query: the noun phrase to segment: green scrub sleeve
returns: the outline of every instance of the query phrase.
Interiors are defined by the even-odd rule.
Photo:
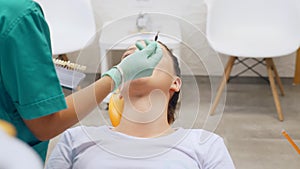
[[[58,80],[52,58],[49,28],[38,5],[37,4],[33,11],[24,12],[24,15],[11,24],[9,29],[3,38],[5,38],[3,46],[7,51],[6,56],[2,56],[1,67],[3,82],[4,85],[18,111],[23,118],[28,120],[51,114],[58,111],[66,108],[65,98]]]

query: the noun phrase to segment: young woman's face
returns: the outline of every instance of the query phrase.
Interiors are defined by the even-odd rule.
[[[173,65],[173,61],[171,57],[168,53],[167,49],[161,45],[160,46],[163,51],[163,56],[161,60],[158,64],[154,69],[152,76],[143,78],[141,78],[128,82],[123,89],[126,89],[126,85],[128,87],[130,95],[143,95],[149,93],[154,90],[159,90],[167,95],[171,94],[176,91],[180,90],[180,80],[175,74],[174,68]],[[136,46],[132,46],[123,54],[122,58],[123,58],[131,54],[137,50]],[[122,91],[123,94],[129,94],[125,91]],[[176,83],[178,84],[173,84]]]

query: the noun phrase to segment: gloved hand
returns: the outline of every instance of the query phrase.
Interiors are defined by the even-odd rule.
[[[154,69],[161,59],[163,55],[163,54],[162,50],[157,42],[153,41],[154,42],[145,41],[146,45],[145,49],[140,43],[136,43],[136,45],[139,50],[128,56],[124,59],[117,65],[112,68],[103,74],[102,77],[105,76],[109,76],[113,79],[114,83],[114,89],[113,91],[117,89],[122,82],[122,81],[125,82],[129,80],[132,80],[143,77],[151,76]]]

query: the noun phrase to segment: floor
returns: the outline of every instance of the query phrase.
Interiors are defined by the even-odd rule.
[[[182,126],[186,128],[203,128],[216,133],[223,137],[237,169],[300,169],[300,156],[282,135],[281,132],[284,128],[300,147],[300,105],[300,85],[296,86],[292,86],[292,79],[286,78],[282,79],[286,95],[280,98],[285,120],[281,123],[278,119],[271,92],[268,83],[264,79],[243,77],[232,79],[227,86],[226,98],[224,97],[221,101],[216,113],[214,116],[208,116],[208,111],[211,104],[211,93],[215,92],[214,88],[218,81],[204,77],[183,77],[183,83],[180,101],[180,106],[178,109],[177,122],[173,125],[178,126]],[[77,125],[90,125],[97,126],[105,124],[110,124],[105,104],[101,104],[87,117]],[[50,153],[58,138],[51,139],[48,155]],[[86,81],[92,81],[93,77],[87,77]]]

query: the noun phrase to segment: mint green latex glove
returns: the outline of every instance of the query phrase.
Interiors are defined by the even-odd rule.
[[[135,52],[128,56],[124,59],[117,65],[112,68],[103,74],[102,77],[105,76],[109,76],[113,79],[114,83],[114,89],[113,91],[117,89],[122,82],[125,82],[129,80],[132,80],[143,77],[151,76],[154,69],[161,59],[163,55],[162,49],[161,48],[157,42],[153,41],[154,42],[145,41],[146,45],[145,49],[144,47],[141,43],[137,42],[136,47],[140,50]]]

